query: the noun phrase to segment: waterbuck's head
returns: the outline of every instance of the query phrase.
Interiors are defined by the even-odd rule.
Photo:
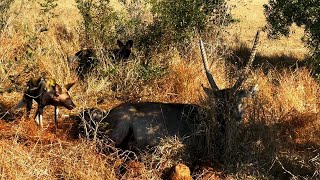
[[[242,119],[243,114],[242,101],[243,98],[248,97],[255,93],[258,89],[258,85],[254,85],[248,89],[240,89],[241,86],[246,79],[250,70],[251,65],[254,60],[259,40],[259,35],[260,31],[257,31],[254,42],[251,52],[250,58],[245,68],[241,73],[240,77],[239,77],[234,85],[230,88],[223,89],[219,89],[212,75],[209,71],[206,53],[202,39],[200,38],[199,42],[205,73],[210,86],[210,88],[204,87],[204,90],[209,97],[213,99],[213,102],[215,114],[215,118],[218,122],[223,132],[226,125],[226,120],[234,120],[238,121]]]

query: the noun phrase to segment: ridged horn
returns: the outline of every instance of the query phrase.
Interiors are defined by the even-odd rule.
[[[209,83],[212,89],[212,90],[216,91],[220,90],[219,89],[217,85],[214,80],[213,76],[212,75],[209,71],[208,66],[207,56],[205,50],[203,42],[201,38],[201,36],[199,36],[199,43],[202,59],[203,64],[206,76]]]
[[[252,49],[251,48],[251,53],[248,61],[242,74],[236,82],[234,86],[232,88],[233,90],[237,90],[247,78],[253,62],[255,58],[257,50],[259,44],[259,40],[260,32],[262,30],[258,30],[255,37]]]

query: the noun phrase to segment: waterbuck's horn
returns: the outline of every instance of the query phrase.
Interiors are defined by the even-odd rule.
[[[255,58],[257,50],[259,44],[259,40],[260,30],[258,30],[255,37],[252,49],[251,48],[251,53],[248,61],[242,74],[236,82],[232,88],[234,91],[238,89],[247,78],[253,62]]]
[[[213,91],[218,91],[219,89],[217,85],[214,80],[213,76],[212,75],[209,71],[208,66],[207,56],[205,50],[203,42],[201,38],[201,36],[199,36],[199,43],[202,59],[203,64],[206,76],[209,83]]]

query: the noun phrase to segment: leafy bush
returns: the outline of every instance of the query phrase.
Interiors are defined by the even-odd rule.
[[[39,2],[40,7],[39,17],[41,18],[38,23],[40,24],[40,31],[47,31],[49,27],[50,20],[53,18],[59,16],[52,11],[58,6],[57,1],[58,0],[44,0],[43,2]]]
[[[166,49],[173,46],[180,50],[184,50],[189,45],[197,30],[204,32],[208,30],[226,25],[232,21],[231,16],[229,15],[227,6],[225,0],[208,0],[204,1],[200,0],[166,0],[128,1],[121,1],[122,11],[113,9],[108,0],[76,0],[78,8],[83,19],[82,25],[84,36],[79,38],[83,47],[112,47],[117,39],[133,39],[136,48],[144,55],[148,57],[156,50]]]
[[[295,23],[298,27],[303,27],[305,31],[305,36],[304,34],[303,40],[306,44],[306,45],[310,50],[312,54],[310,61],[314,68],[316,73],[320,73],[320,18],[319,14],[320,10],[320,1],[310,0],[291,0],[283,1],[273,0],[269,0],[269,4],[264,6],[266,18],[267,18],[269,34],[270,37],[276,38],[282,35],[288,36],[290,33],[290,26]]]
[[[148,2],[144,1],[138,1],[122,2],[121,0],[120,6],[123,8],[116,10],[110,5],[109,0],[76,0],[78,8],[83,19],[82,23],[83,35],[80,40],[82,46],[89,47],[98,47],[109,48],[115,45],[116,39],[124,40],[133,39],[135,48],[140,42],[141,38],[147,29],[147,26],[150,21],[151,17],[145,17],[150,14],[150,10]]]
[[[180,45],[179,46],[188,44],[195,34],[196,30],[203,31],[211,28],[216,25],[225,25],[230,22],[231,19],[229,14],[227,12],[227,8],[225,0],[205,0],[207,1],[199,0],[152,0],[153,9],[152,10],[157,28],[152,28],[162,32],[155,32],[156,34],[165,36],[167,44],[175,43]]]

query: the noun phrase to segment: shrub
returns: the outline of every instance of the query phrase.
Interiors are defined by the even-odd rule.
[[[39,2],[40,8],[41,6],[40,10],[39,15],[41,19],[40,19],[38,23],[40,24],[40,32],[49,30],[48,29],[49,25],[51,19],[58,16],[58,15],[53,12],[54,9],[58,6],[57,1],[58,0],[44,0],[43,2]]]
[[[224,0],[205,0],[207,1],[199,0],[152,0],[153,9],[152,10],[155,19],[154,24],[157,28],[152,27],[152,29],[157,29],[157,31],[153,31],[159,38],[163,38],[164,35],[166,40],[167,45],[174,43],[179,45],[176,47],[180,47],[189,44],[191,39],[193,38],[197,30],[201,31],[205,31],[211,28],[216,25],[227,25],[231,20],[230,16],[227,12],[227,8],[226,4]]]
[[[288,36],[290,33],[290,26],[295,23],[298,27],[303,27],[305,31],[304,37],[302,38],[306,45],[310,50],[312,54],[309,60],[310,64],[314,67],[315,72],[319,74],[320,72],[320,44],[320,19],[319,15],[320,7],[320,2],[312,0],[293,0],[283,1],[273,0],[269,0],[269,4],[264,6],[266,18],[267,18],[269,34],[270,37],[276,38],[282,35]]]

